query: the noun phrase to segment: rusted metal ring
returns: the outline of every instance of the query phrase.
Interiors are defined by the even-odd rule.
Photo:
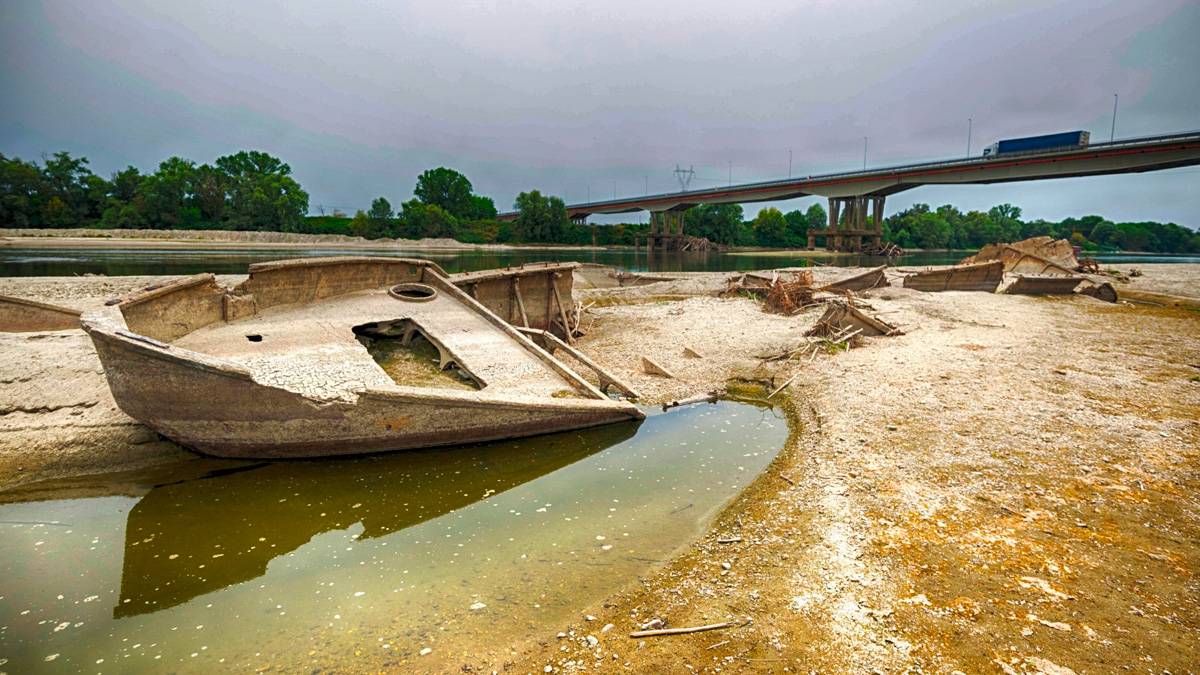
[[[417,283],[402,283],[392,286],[388,291],[391,296],[398,299],[411,302],[425,302],[434,300],[438,294],[436,289],[428,285]]]

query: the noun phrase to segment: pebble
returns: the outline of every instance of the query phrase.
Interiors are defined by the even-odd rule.
[[[590,635],[586,639],[590,646],[594,647],[598,645],[599,640],[595,637]]]
[[[588,621],[595,621],[596,619],[597,618],[591,615],[586,615],[585,618]]]
[[[614,624],[609,623],[604,626],[601,631],[602,633],[607,632],[615,628]]]
[[[424,656],[432,652],[432,649],[427,647],[428,648],[424,648],[420,651],[420,655]]]
[[[556,637],[560,639],[568,637],[567,636],[567,634],[563,632],[559,632]]]
[[[724,570],[730,570],[731,568],[731,564],[726,562],[727,563],[722,563],[721,566]]]
[[[553,667],[549,665],[548,665],[544,667],[543,672],[545,673],[549,673],[553,672]]]

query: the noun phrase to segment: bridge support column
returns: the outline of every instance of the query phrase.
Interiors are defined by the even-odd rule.
[[[828,211],[829,219],[829,231],[826,237],[826,250],[831,251],[835,250],[840,244],[840,236],[836,235],[840,225],[839,221],[839,217],[841,205],[841,200],[836,198],[829,198],[829,207]]]
[[[884,211],[885,197],[882,196],[873,198],[873,229],[875,233],[872,237],[872,244],[876,247],[881,246],[883,217]]]

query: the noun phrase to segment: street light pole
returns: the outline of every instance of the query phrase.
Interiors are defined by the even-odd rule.
[[[1119,98],[1118,94],[1114,94],[1114,105],[1112,121],[1112,127],[1110,133],[1110,143],[1115,139],[1115,124],[1117,112],[1117,105]]]
[[[968,119],[969,125],[968,132],[967,155],[968,159],[971,155],[970,151],[971,143],[972,121],[971,118]]]
[[[867,148],[868,137],[864,137],[864,142],[863,165],[863,170],[866,171]]]

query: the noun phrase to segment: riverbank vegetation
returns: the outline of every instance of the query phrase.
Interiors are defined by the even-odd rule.
[[[646,222],[595,226],[571,221],[563,199],[534,190],[518,194],[511,208],[521,214],[512,222],[499,221],[494,200],[474,193],[468,177],[444,166],[423,172],[417,179],[412,198],[396,207],[382,195],[352,217],[334,210],[329,216],[318,206],[316,215],[309,215],[309,196],[292,177],[289,165],[263,152],[245,151],[217,159],[211,166],[174,156],[146,175],[132,165],[106,178],[93,173],[86,158],[76,158],[63,151],[44,158],[41,164],[0,155],[0,228],[192,229],[254,230],[401,239],[450,238],[466,243],[546,243],[572,245],[629,246],[650,228]],[[1170,222],[1113,222],[1095,214],[1059,221],[1023,220],[1020,207],[1005,203],[984,211],[963,212],[953,205],[917,204],[884,219],[883,239],[909,249],[976,249],[988,244],[1043,235],[1067,239],[1086,250],[1174,253],[1200,253],[1200,233]],[[820,204],[786,212],[766,207],[749,221],[738,204],[696,206],[685,213],[683,233],[725,246],[806,247],[809,231],[828,228],[828,214]]]

